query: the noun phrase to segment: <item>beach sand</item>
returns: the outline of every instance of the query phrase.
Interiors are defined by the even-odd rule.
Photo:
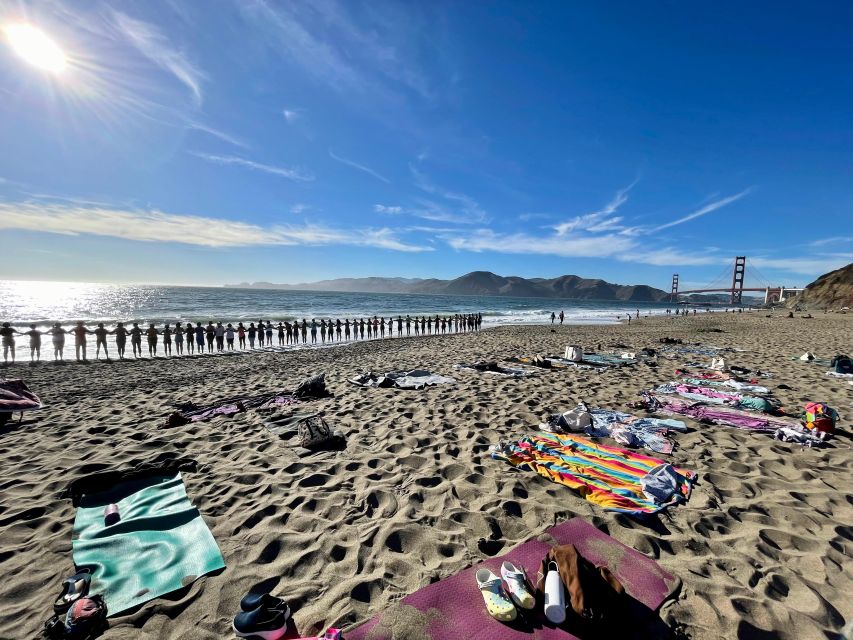
[[[853,466],[850,432],[853,386],[824,375],[825,368],[788,359],[807,350],[824,357],[852,351],[853,315],[822,315],[807,319],[753,313],[645,319],[627,326],[502,327],[471,335],[399,339],[290,353],[29,367],[22,363],[0,372],[5,377],[23,377],[47,406],[0,433],[0,603],[0,638],[31,638],[48,617],[62,578],[72,573],[71,540],[74,507],[56,496],[75,477],[175,452],[198,460],[199,472],[184,474],[185,484],[222,550],[228,568],[175,594],[149,602],[133,614],[114,618],[104,638],[188,639],[232,637],[231,621],[242,595],[259,581],[270,580],[295,609],[295,620],[302,635],[368,618],[414,590],[542,533],[548,526],[579,515],[652,558],[684,582],[676,600],[663,606],[660,617],[688,638],[825,639],[853,620]],[[692,426],[690,433],[678,434],[673,463],[697,471],[700,479],[688,504],[672,508],[652,524],[602,511],[565,487],[489,458],[489,444],[530,433],[544,418],[584,400],[594,406],[621,409],[643,389],[673,378],[674,369],[691,356],[597,373],[576,370],[547,372],[521,381],[453,370],[454,362],[561,352],[568,343],[590,350],[613,343],[658,348],[661,336],[747,350],[727,356],[731,363],[774,373],[767,383],[788,408],[813,400],[826,402],[842,413],[841,433],[827,449],[808,449],[727,427]],[[333,397],[313,404],[347,434],[347,450],[307,455],[263,428],[270,416],[254,411],[173,429],[160,426],[175,402],[200,402],[294,387],[302,378],[324,371]],[[420,392],[357,388],[345,381],[361,371],[419,367],[454,376],[459,383]]]

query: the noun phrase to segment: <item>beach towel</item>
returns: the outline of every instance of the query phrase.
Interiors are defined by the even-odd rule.
[[[746,430],[772,433],[783,427],[799,427],[798,422],[780,417],[771,417],[732,408],[713,407],[698,403],[684,403],[674,400],[670,401],[662,398],[658,402],[658,407],[654,410],[673,415],[684,415],[701,422],[730,426]]]
[[[422,370],[413,370],[409,371],[392,371],[384,374],[366,373],[349,380],[353,384],[364,387],[379,388],[391,388],[421,390],[429,386],[455,383],[455,379]]]
[[[742,382],[733,379],[721,380],[713,380],[694,377],[686,377],[681,379],[681,382],[689,385],[709,387],[727,387],[740,392],[764,394],[771,393],[768,388],[760,385]]]
[[[480,362],[469,364],[461,363],[454,365],[458,369],[471,370],[483,373],[508,377],[525,377],[534,375],[538,372],[528,369],[507,367],[500,365],[497,362],[492,361],[488,362]]]
[[[535,582],[542,560],[555,545],[573,545],[579,554],[596,567],[606,567],[623,587],[633,606],[625,622],[642,629],[646,619],[657,617],[655,613],[664,601],[673,596],[680,586],[680,580],[666,571],[652,559],[610,537],[582,518],[574,518],[546,531],[536,539],[528,540],[503,556],[491,558],[425,587],[388,606],[385,610],[366,622],[346,631],[346,640],[399,640],[404,639],[433,640],[573,640],[603,637],[586,634],[579,636],[572,632],[577,617],[571,615],[568,622],[558,628],[543,620],[540,606],[527,617],[508,624],[499,622],[488,615],[475,579],[477,570],[486,568],[499,575],[502,562],[508,561],[525,570],[531,582]]]
[[[680,481],[676,490],[668,501],[659,504],[645,497],[642,486],[643,478],[664,461],[652,457],[618,448],[595,443],[585,438],[573,435],[540,433],[514,442],[502,442],[492,448],[492,456],[519,468],[534,471],[556,483],[563,484],[579,492],[582,497],[606,510],[635,515],[652,514],[688,499],[696,476],[694,472],[676,468]]]
[[[685,432],[687,428],[684,422],[678,420],[640,417],[621,412],[603,409],[591,409],[593,425],[585,430],[586,435],[597,437],[610,437],[616,440],[619,444],[635,447],[641,447],[659,454],[671,454],[674,448],[674,443],[666,435],[671,431]]]
[[[78,507],[73,527],[72,550],[74,563],[80,569],[89,568],[93,574],[91,592],[101,594],[105,599],[110,615],[116,615],[150,600],[185,587],[200,577],[225,566],[221,553],[207,525],[189,499],[180,473],[158,474],[153,470],[149,473],[123,474],[121,481],[114,484],[97,483],[97,490],[89,482],[77,496]],[[110,504],[117,504],[120,520],[116,523],[106,527],[103,510]]]
[[[32,392],[24,381],[19,379],[11,379],[9,380],[0,380],[0,413],[10,413],[21,412],[41,408],[42,404],[36,393]]]

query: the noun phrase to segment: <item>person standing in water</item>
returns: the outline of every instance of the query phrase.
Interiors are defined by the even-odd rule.
[[[325,319],[321,319],[320,326],[321,343],[325,343],[326,337],[326,323]]]
[[[43,333],[37,329],[35,324],[30,324],[30,330],[23,334],[29,336],[29,343],[31,355],[31,362],[39,362],[40,360],[41,337]]]
[[[194,339],[195,333],[193,328],[192,323],[188,322],[185,327],[185,334],[187,351],[188,355],[192,355],[194,352]]]
[[[180,323],[176,323],[174,334],[175,351],[177,355],[183,355],[183,350],[184,334],[182,329]]]
[[[273,327],[269,319],[266,324],[265,330],[266,342],[269,347],[273,347]]]
[[[216,328],[210,320],[205,328],[205,336],[207,347],[208,353],[213,353],[213,347],[214,341],[216,334]]]
[[[251,322],[247,331],[248,335],[249,344],[249,348],[253,350],[255,347],[255,342],[257,330],[253,322]]]
[[[132,351],[135,358],[142,357],[141,340],[142,331],[137,322],[134,322],[130,331]]]
[[[150,322],[149,327],[146,331],[149,354],[149,357],[153,358],[156,357],[157,352],[157,348],[158,338],[159,333],[154,324]]]
[[[163,337],[164,355],[171,358],[172,352],[172,330],[170,324],[166,323],[161,333]]]
[[[108,353],[107,337],[111,332],[104,327],[104,323],[98,323],[97,327],[94,331],[96,338],[96,360],[99,359],[100,350],[102,346],[106,357],[105,358],[108,362],[110,359]]]
[[[311,341],[314,345],[317,341],[317,324],[316,319],[312,319],[311,328]]]
[[[228,323],[225,329],[225,337],[228,351],[234,351],[234,339],[235,331],[231,323]]]
[[[47,332],[52,335],[52,339],[54,350],[54,355],[55,361],[60,361],[64,362],[64,351],[65,337],[68,331],[61,327],[60,323],[54,323],[53,327]]]
[[[216,342],[217,352],[222,352],[224,349],[225,327],[218,321],[214,330],[214,334]]]
[[[350,322],[348,318],[346,318],[344,322],[344,331],[345,341],[349,341],[351,337]]]
[[[563,325],[564,321],[564,316],[565,318],[564,312],[565,311],[561,310],[559,316],[560,325]]]
[[[244,326],[242,322],[239,322],[237,327],[238,341],[238,345],[241,350],[245,350],[246,344],[246,331]]]
[[[202,355],[205,351],[205,330],[203,326],[200,322],[197,322],[195,329],[195,340],[197,347],[197,352]]]
[[[279,321],[278,328],[278,342],[279,346],[283,346],[285,343],[285,328],[283,323]]]
[[[264,324],[263,320],[259,320],[257,324],[257,337],[259,348],[264,348]]]
[[[82,362],[88,362],[86,354],[86,335],[94,332],[87,329],[84,325],[82,321],[79,321],[75,327],[71,331],[75,337],[75,352],[77,361],[81,361],[81,353],[82,353]]]
[[[9,356],[11,353],[11,361],[13,365],[15,361],[15,341],[14,337],[16,333],[20,333],[16,329],[12,328],[9,322],[4,322],[0,328],[0,337],[2,337],[4,364],[8,364]]]
[[[303,318],[301,326],[301,340],[303,344],[307,343],[307,322],[305,318]]]
[[[131,335],[127,330],[122,322],[118,322],[116,329],[112,332],[114,333],[117,350],[120,360],[124,360],[127,336]]]

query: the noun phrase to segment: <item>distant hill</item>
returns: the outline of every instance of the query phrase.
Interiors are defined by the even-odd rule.
[[[571,274],[550,279],[538,278],[505,277],[486,271],[475,271],[452,280],[391,278],[346,278],[291,285],[260,282],[225,286],[241,288],[382,293],[402,293],[554,298],[596,300],[612,300],[642,302],[653,302],[667,300],[670,293],[645,285],[624,285],[614,284],[598,279],[585,279]]]
[[[787,306],[803,306],[815,308],[821,308],[828,307],[834,309],[845,307],[853,307],[853,262],[846,266],[821,276],[807,286],[803,292],[787,301]]]

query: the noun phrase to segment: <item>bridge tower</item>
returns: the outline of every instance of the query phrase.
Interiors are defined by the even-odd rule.
[[[673,274],[672,280],[672,284],[670,302],[677,302],[678,291],[679,279],[679,274]]]
[[[742,300],[742,295],[744,284],[746,261],[746,256],[737,256],[735,259],[735,263],[733,273],[733,277],[731,295],[731,304],[736,305],[740,305]]]

